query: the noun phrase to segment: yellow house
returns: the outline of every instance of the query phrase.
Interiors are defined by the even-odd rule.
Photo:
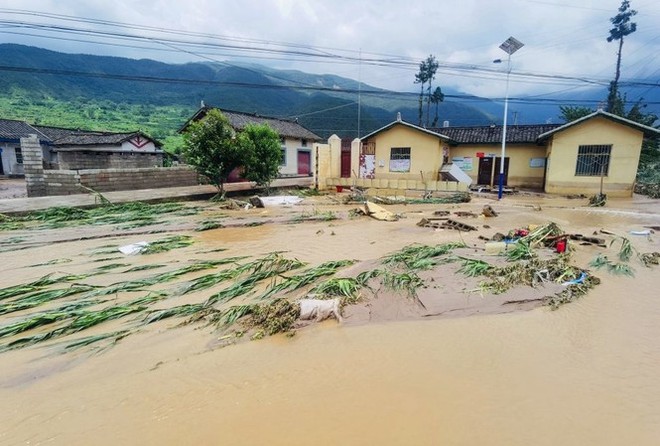
[[[615,197],[630,197],[633,193],[643,138],[648,137],[656,137],[660,134],[658,130],[603,111],[598,111],[594,113],[539,135],[538,141],[545,146],[547,161],[545,191],[553,194],[598,193],[602,189],[605,194]]]
[[[363,137],[359,155],[359,177],[370,179],[405,180],[413,180],[420,181],[437,179],[439,170],[443,163],[443,150],[451,142],[450,138],[436,132],[419,127],[401,120],[399,115],[396,121]],[[445,149],[446,157],[449,149]]]
[[[611,196],[632,196],[643,137],[656,137],[660,131],[600,110],[566,125],[554,124],[507,126],[506,157],[504,163],[504,186],[534,189],[556,194],[597,193],[603,184],[603,192]],[[449,165],[457,165],[472,181],[473,185],[497,187],[501,160],[502,126],[452,127],[425,129],[403,121],[399,117],[396,121],[363,137],[357,154],[359,178],[397,180],[435,181],[440,179],[440,170],[445,171]]]

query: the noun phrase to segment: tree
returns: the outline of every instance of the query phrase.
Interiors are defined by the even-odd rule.
[[[430,55],[427,59],[426,63],[427,67],[427,84],[428,82],[427,91],[427,98],[426,123],[426,127],[430,126],[429,125],[430,113],[430,105],[432,101],[432,92],[431,94],[433,80],[435,79],[435,75],[439,67],[439,63],[437,61],[434,56]]]
[[[444,95],[442,92],[440,87],[436,87],[431,97],[431,102],[435,104],[435,116],[433,121],[430,127],[436,127],[438,122],[439,116],[439,104],[444,101]]]
[[[425,99],[427,103],[426,118],[425,126],[429,126],[429,120],[430,108],[432,93],[431,94],[432,84],[439,65],[434,55],[429,55],[426,59],[421,62],[419,66],[419,72],[415,74],[415,79],[414,83],[420,83],[420,95],[418,101],[418,125],[421,126],[424,122],[424,111],[423,106]]]
[[[420,83],[420,94],[418,102],[418,125],[421,126],[422,125],[423,111],[423,105],[424,91],[425,85],[428,79],[427,74],[428,76],[427,62],[425,60],[420,63],[419,69],[419,73],[415,74],[415,79],[414,83]]]
[[[270,184],[278,175],[282,157],[280,139],[278,133],[266,124],[262,125],[250,124],[239,134],[239,143],[246,156],[244,167],[244,177],[249,180],[257,183],[257,185],[265,187],[268,192]]]
[[[203,120],[192,123],[184,135],[183,155],[186,162],[194,167],[197,172],[205,177],[218,188],[220,198],[224,199],[225,195],[224,184],[233,170],[244,165],[246,160],[245,153],[236,140],[236,133],[225,116],[219,110],[210,110]]]
[[[560,106],[561,115],[560,118],[567,122],[571,122],[586,116],[594,112],[594,110],[588,107],[580,106]]]
[[[614,80],[610,83],[607,104],[607,111],[612,113],[621,112],[618,108],[623,108],[623,102],[620,97],[618,90],[618,84],[620,76],[621,61],[622,55],[622,49],[624,41],[624,37],[635,32],[637,28],[636,23],[631,22],[631,18],[638,13],[636,10],[630,9],[630,4],[629,0],[623,0],[618,10],[619,14],[609,19],[613,26],[610,30],[607,39],[608,42],[619,41],[619,46],[617,56],[616,72]]]

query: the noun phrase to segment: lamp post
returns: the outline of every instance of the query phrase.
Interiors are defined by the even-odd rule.
[[[503,123],[501,157],[499,177],[498,186],[499,184],[498,195],[498,200],[502,199],[503,192],[504,172],[505,163],[506,145],[507,119],[508,111],[508,100],[509,78],[511,70],[511,55],[524,46],[524,44],[513,37],[510,37],[498,47],[507,53],[507,69],[506,82],[505,99]],[[500,63],[499,59],[493,62]]]

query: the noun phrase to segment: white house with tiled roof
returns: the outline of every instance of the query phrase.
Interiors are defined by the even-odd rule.
[[[1,152],[0,175],[23,175],[23,159],[19,140],[32,135],[36,135],[42,148],[45,167],[51,169],[78,170],[84,169],[137,168],[163,166],[163,152],[158,141],[141,132],[104,132],[35,125],[23,121],[0,119],[0,146]]]
[[[215,109],[219,111],[227,118],[234,129],[239,132],[249,124],[265,124],[269,126],[279,134],[282,147],[282,163],[280,169],[280,176],[312,176],[316,160],[313,148],[313,143],[321,141],[321,138],[294,120],[290,120],[217,108],[209,106],[202,106],[185,124],[179,131],[183,133],[190,123],[204,118],[209,111]]]

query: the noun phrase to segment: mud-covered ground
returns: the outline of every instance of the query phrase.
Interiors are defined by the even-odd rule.
[[[65,281],[44,287],[45,291],[78,286],[90,289],[25,309],[0,313],[0,331],[36,315],[58,311],[91,311],[140,307],[84,329],[62,329],[72,320],[64,318],[0,339],[4,352],[0,352],[1,392],[5,394],[5,410],[20,401],[23,389],[46,390],[62,380],[80,382],[83,388],[95,385],[79,374],[111,360],[131,383],[144,382],[143,378],[130,378],[164,368],[173,373],[174,363],[204,365],[192,357],[215,351],[242,352],[254,331],[239,322],[228,328],[212,318],[230,308],[254,304],[268,287],[301,270],[317,267],[325,262],[350,260],[354,263],[318,280],[355,276],[364,271],[393,268],[383,264],[383,259],[411,245],[464,244],[450,254],[464,259],[479,260],[495,265],[507,265],[506,259],[486,253],[484,238],[518,229],[555,223],[566,232],[604,238],[606,247],[570,242],[571,265],[604,281],[590,293],[604,293],[606,288],[621,289],[626,283],[648,289],[658,285],[657,271],[638,262],[636,254],[660,251],[655,233],[645,236],[629,234],[660,225],[659,202],[639,197],[632,200],[610,200],[605,208],[586,208],[586,201],[532,195],[507,197],[500,203],[487,196],[473,196],[472,202],[456,204],[399,204],[384,206],[400,218],[392,223],[354,214],[357,203],[343,204],[347,194],[305,197],[298,205],[227,209],[210,202],[187,202],[175,211],[156,216],[153,224],[80,224],[65,222],[54,228],[38,221],[25,223],[23,227],[0,232],[0,260],[4,266],[0,288],[30,283],[44,277],[70,277]],[[521,312],[541,307],[550,314],[545,298],[561,292],[565,287],[556,283],[541,283],[535,288],[520,285],[500,295],[485,291],[479,286],[485,277],[469,277],[459,271],[462,262],[452,261],[416,272],[424,283],[414,293],[373,283],[359,292],[360,298],[344,305],[342,325],[331,319],[320,324],[295,322],[296,336],[249,342],[286,354],[287,344],[292,347],[308,336],[317,340],[320,330],[343,330],[349,339],[358,327],[373,325],[395,333],[403,329],[395,321],[417,321],[434,325],[434,320],[467,316]],[[246,292],[215,303],[216,312],[197,319],[183,315],[150,322],[150,317],[164,310],[200,304],[231,286],[233,278],[204,289],[188,290],[197,279],[274,255],[305,265],[270,277]],[[19,443],[32,440],[82,444],[85,431],[76,431],[75,425],[91,423],[89,433],[107,430],[108,426],[79,409],[61,425],[52,421],[42,433],[34,432],[39,420],[62,416],[56,404],[46,403],[35,412],[16,409],[5,439]],[[628,262],[636,277],[616,276],[588,265],[600,254],[616,260],[621,246],[621,235],[630,240],[635,255]],[[184,246],[153,254],[123,255],[118,248],[140,242],[152,243],[175,236],[185,241]],[[449,217],[478,228],[471,232],[417,226],[419,220],[432,217],[436,211],[449,211]],[[110,378],[97,405],[106,406],[120,424],[131,423],[115,411],[121,400],[114,397],[118,383]],[[167,438],[156,434],[145,419],[141,429],[134,426],[123,440],[156,438],[167,444]],[[157,387],[164,390],[172,383],[173,399],[158,409],[173,414],[185,409],[176,403],[177,384],[164,380]],[[496,217],[460,217],[457,212],[480,214],[484,205],[490,205],[500,214]],[[291,302],[307,295],[312,285],[280,294]],[[554,248],[537,248],[537,254],[544,259],[557,258]],[[181,273],[186,267],[211,263],[210,267]],[[66,308],[84,298],[91,302],[89,306]],[[203,384],[197,381],[185,391],[203,391]],[[127,290],[117,284],[149,282]],[[177,273],[166,280],[148,282],[169,273]],[[6,311],[14,298],[0,301]],[[110,289],[114,292],[94,295],[94,291]],[[129,393],[123,399],[136,408]],[[185,438],[174,435],[171,445]],[[151,419],[166,420],[168,416],[162,414]],[[200,435],[198,441],[207,441],[212,437]],[[306,433],[322,432],[308,426]],[[23,423],[21,416],[36,421]],[[129,384],[132,393],[140,386]],[[44,340],[38,336],[54,332]],[[325,346],[331,352],[336,346]]]
[[[24,178],[16,178],[0,177],[0,200],[5,199],[19,198],[23,198],[27,197],[26,183]]]

